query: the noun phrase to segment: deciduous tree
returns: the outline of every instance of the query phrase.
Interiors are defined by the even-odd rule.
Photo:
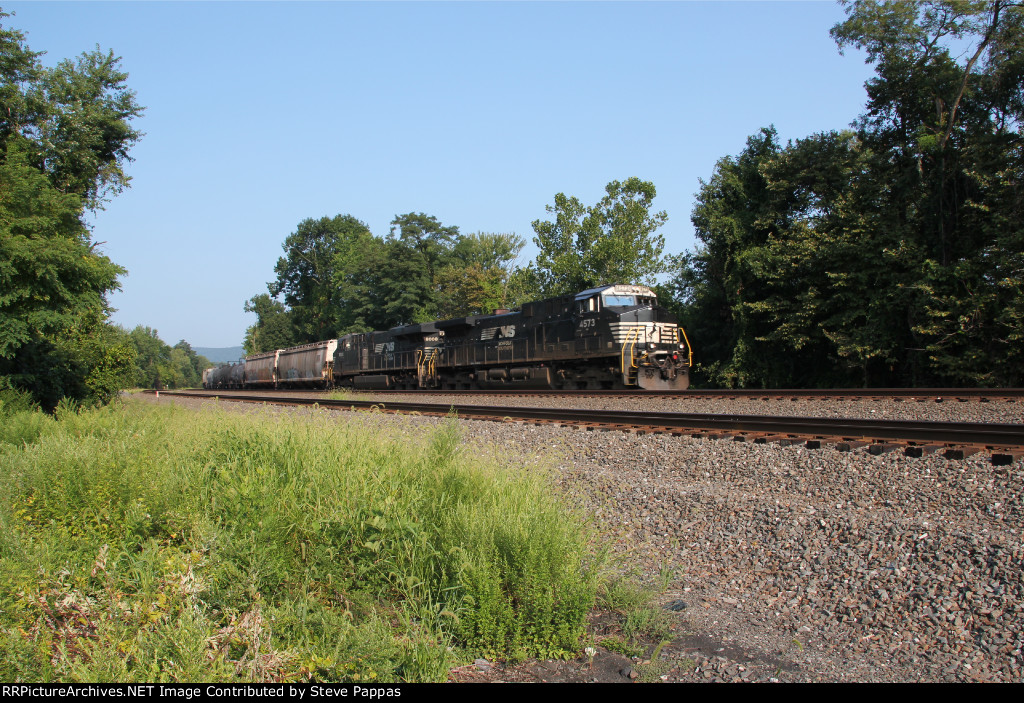
[[[0,25],[0,385],[29,389],[43,406],[53,407],[63,394],[77,400],[103,402],[112,397],[111,384],[130,368],[129,353],[119,332],[108,324],[107,294],[119,287],[118,278],[125,271],[99,252],[84,218],[87,211],[102,207],[102,203],[128,185],[129,179],[124,170],[132,146],[142,136],[131,124],[142,112],[115,55],[97,50],[47,69],[39,62],[39,53],[28,50],[21,32]],[[10,16],[0,10],[0,23]]]
[[[692,217],[702,246],[682,260],[673,284],[683,295],[704,371],[713,382],[731,385],[1017,385],[1023,380],[1022,319],[1024,308],[1024,138],[1023,61],[1018,50],[1024,40],[1024,9],[1019,3],[996,0],[985,2],[848,2],[848,19],[832,30],[840,46],[864,48],[878,72],[867,84],[867,110],[850,131],[823,132],[781,147],[770,129],[752,137],[740,157],[722,159],[710,181],[702,185]]]
[[[606,186],[606,195],[594,206],[587,207],[579,199],[560,193],[555,196],[554,204],[545,208],[555,219],[534,221],[535,243],[539,250],[535,266],[536,276],[543,295],[560,295],[608,283],[652,283],[654,275],[664,270],[664,237],[656,232],[668,221],[665,211],[651,213],[656,192],[654,184],[634,177],[623,182],[613,181]]]
[[[508,288],[514,265],[526,243],[522,238],[512,233],[485,233],[481,232],[460,237],[453,248],[450,262],[435,273],[434,283],[437,294],[438,317],[451,318],[468,315],[489,313],[495,309],[510,306],[510,297]]]
[[[319,341],[336,336],[340,330],[346,327],[344,312],[346,306],[345,291],[339,284],[339,280],[352,264],[351,253],[367,242],[370,235],[368,227],[352,215],[338,215],[332,218],[306,219],[300,222],[295,232],[288,236],[282,246],[286,256],[280,258],[275,266],[276,280],[267,285],[272,297],[282,296],[289,310],[295,333],[295,341],[299,343]]]
[[[243,347],[246,354],[253,354],[297,345],[294,327],[290,314],[282,303],[272,298],[267,294],[259,294],[246,301],[244,308],[245,312],[255,312],[258,321],[247,329]]]

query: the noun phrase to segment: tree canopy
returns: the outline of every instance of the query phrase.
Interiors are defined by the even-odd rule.
[[[306,220],[284,241],[285,256],[277,261],[277,280],[268,285],[270,295],[256,295],[246,303],[246,311],[257,313],[258,321],[248,331],[244,346],[249,353],[322,340],[352,332],[385,329],[399,325],[485,312],[507,305],[509,280],[524,243],[518,235],[486,233],[460,234],[457,227],[444,225],[436,217],[422,213],[396,214],[387,237],[374,236],[364,224],[349,214]]]
[[[652,283],[654,275],[663,271],[665,262],[663,257],[664,237],[656,232],[668,221],[665,211],[651,213],[656,190],[652,183],[633,177],[624,182],[612,181],[606,187],[606,195],[592,207],[585,206],[579,199],[560,193],[555,196],[554,205],[546,206],[547,212],[554,215],[554,220],[534,220],[535,243],[539,250],[533,275],[543,296],[553,296],[587,289],[600,284],[621,282]]]
[[[142,135],[131,124],[143,112],[125,83],[127,78],[113,53],[96,50],[46,69],[39,60],[40,53],[29,50],[22,33],[1,24],[9,15],[0,11],[0,385],[30,390],[42,405],[52,408],[61,397],[104,402],[131,376],[131,350],[122,334],[108,324],[108,294],[119,288],[118,278],[125,271],[99,252],[83,217],[98,207],[129,184],[124,165],[130,160],[129,150]]]
[[[284,304],[266,294],[259,294],[246,301],[244,308],[245,312],[255,312],[258,321],[247,329],[243,347],[246,354],[254,354],[297,345],[295,328],[290,314]]]
[[[751,137],[740,156],[720,160],[710,181],[702,183],[692,218],[702,246],[683,262],[675,283],[687,298],[692,337],[704,343],[702,366],[711,382],[729,385],[1018,385],[1024,378],[1024,229],[1020,225],[1024,198],[1024,141],[1022,137],[1024,63],[1019,50],[1024,33],[1024,11],[1019,3],[993,2],[847,2],[847,19],[831,30],[840,47],[864,48],[877,73],[867,84],[867,110],[849,131],[826,131],[781,147],[772,128]]]
[[[211,366],[211,361],[196,353],[186,341],[182,340],[172,347],[168,345],[160,339],[157,330],[142,326],[138,326],[127,334],[135,352],[134,385],[144,388],[195,388],[201,385],[203,371]]]
[[[349,322],[344,316],[349,303],[349,292],[338,286],[339,279],[360,261],[371,235],[367,226],[351,215],[338,215],[332,218],[306,219],[300,222],[295,232],[288,236],[282,246],[285,252],[275,265],[276,280],[267,285],[272,297],[282,296],[289,310],[296,340],[303,342],[322,340],[333,336]]]

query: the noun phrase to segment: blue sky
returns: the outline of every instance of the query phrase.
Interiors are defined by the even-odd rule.
[[[155,327],[164,341],[211,347],[238,345],[256,316],[242,312],[245,300],[265,290],[285,238],[304,218],[350,213],[384,236],[396,213],[425,212],[462,231],[513,232],[532,240],[532,221],[546,217],[545,208],[560,191],[594,204],[609,181],[638,176],[657,185],[656,208],[667,211],[666,252],[675,253],[695,247],[690,215],[700,178],[709,179],[718,159],[737,154],[760,127],[775,124],[783,141],[846,126],[864,110],[864,82],[872,73],[857,51],[841,56],[827,32],[845,14],[834,2],[20,2],[0,0],[3,10],[16,13],[4,23],[26,33],[28,45],[51,64],[98,46],[116,52],[146,113],[136,124],[146,134],[133,151],[132,186],[93,218],[94,235],[107,255],[130,271],[111,299],[119,325]]]

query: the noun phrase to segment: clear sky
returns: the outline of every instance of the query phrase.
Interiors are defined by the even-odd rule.
[[[16,13],[4,23],[26,33],[28,45],[52,64],[98,46],[119,55],[145,114],[135,125],[146,134],[133,151],[132,186],[93,218],[94,237],[108,256],[130,271],[112,300],[116,322],[130,329],[140,323],[157,329],[164,342],[207,347],[238,346],[255,315],[243,313],[244,301],[265,290],[284,241],[302,219],[350,213],[383,237],[396,213],[425,212],[465,232],[515,232],[528,240],[558,191],[595,204],[609,181],[637,176],[657,185],[656,208],[667,211],[666,252],[677,253],[695,247],[690,215],[700,179],[709,179],[718,159],[741,152],[748,136],[773,123],[783,141],[846,126],[864,110],[864,82],[872,73],[857,51],[841,56],[827,32],[845,14],[832,2],[34,2],[0,0],[3,10]],[[522,263],[536,254],[531,244]]]

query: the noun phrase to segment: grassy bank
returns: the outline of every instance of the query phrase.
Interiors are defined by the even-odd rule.
[[[458,424],[452,420],[432,432],[389,436],[332,418],[250,416],[214,411],[198,412],[136,403],[79,413],[63,408],[54,419],[8,401],[0,410],[0,634],[0,680],[52,681],[335,680],[351,681],[442,680],[456,660],[479,655],[499,657],[551,656],[578,650],[598,582],[584,522],[558,505],[545,475],[502,468],[461,451]]]

